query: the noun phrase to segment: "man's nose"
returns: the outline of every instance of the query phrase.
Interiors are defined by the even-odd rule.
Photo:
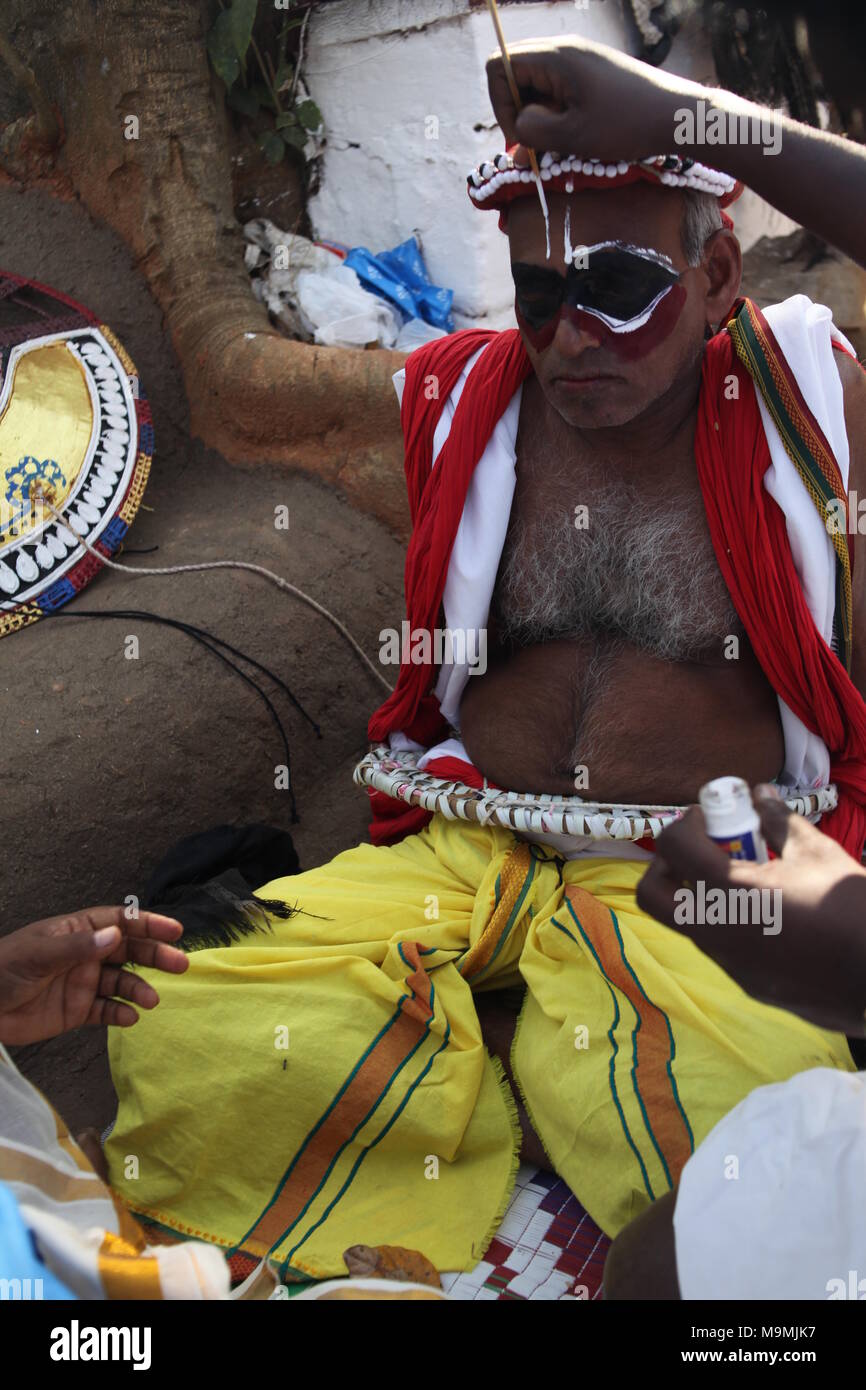
[[[582,355],[585,350],[601,347],[601,334],[579,325],[563,313],[552,343],[563,357],[574,359]]]

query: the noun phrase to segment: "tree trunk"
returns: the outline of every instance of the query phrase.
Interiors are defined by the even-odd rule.
[[[210,70],[204,43],[209,14],[203,0],[82,0],[76,5],[56,6],[56,0],[1,0],[0,27],[21,63],[32,71],[44,96],[57,111],[64,136],[46,162],[45,103],[29,122],[9,124],[0,146],[0,167],[16,181],[50,183],[56,192],[79,196],[92,214],[116,230],[131,249],[164,315],[181,366],[190,407],[192,432],[232,461],[266,460],[301,467],[344,489],[352,501],[400,531],[406,530],[399,419],[390,376],[405,360],[395,352],[321,348],[288,340],[269,324],[265,309],[253,298],[243,262],[243,241],[233,213],[227,119],[221,86]]]

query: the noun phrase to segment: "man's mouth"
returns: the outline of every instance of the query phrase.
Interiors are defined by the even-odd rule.
[[[562,374],[555,376],[552,380],[552,384],[567,391],[580,391],[615,381],[620,379],[610,374],[596,373],[578,374]]]

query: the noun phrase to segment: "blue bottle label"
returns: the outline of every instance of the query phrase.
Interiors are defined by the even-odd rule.
[[[735,837],[725,837],[709,836],[732,860],[761,861],[765,856],[760,852],[753,832],[746,832]]]

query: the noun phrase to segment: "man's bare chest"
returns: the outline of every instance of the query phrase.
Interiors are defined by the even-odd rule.
[[[725,635],[741,629],[716,561],[690,449],[671,458],[669,471],[642,469],[640,459],[617,460],[551,449],[549,440],[518,441],[517,477],[509,525],[494,594],[494,614],[499,634],[518,646],[571,637],[619,638],[653,655],[673,660],[699,659],[720,650]]]

